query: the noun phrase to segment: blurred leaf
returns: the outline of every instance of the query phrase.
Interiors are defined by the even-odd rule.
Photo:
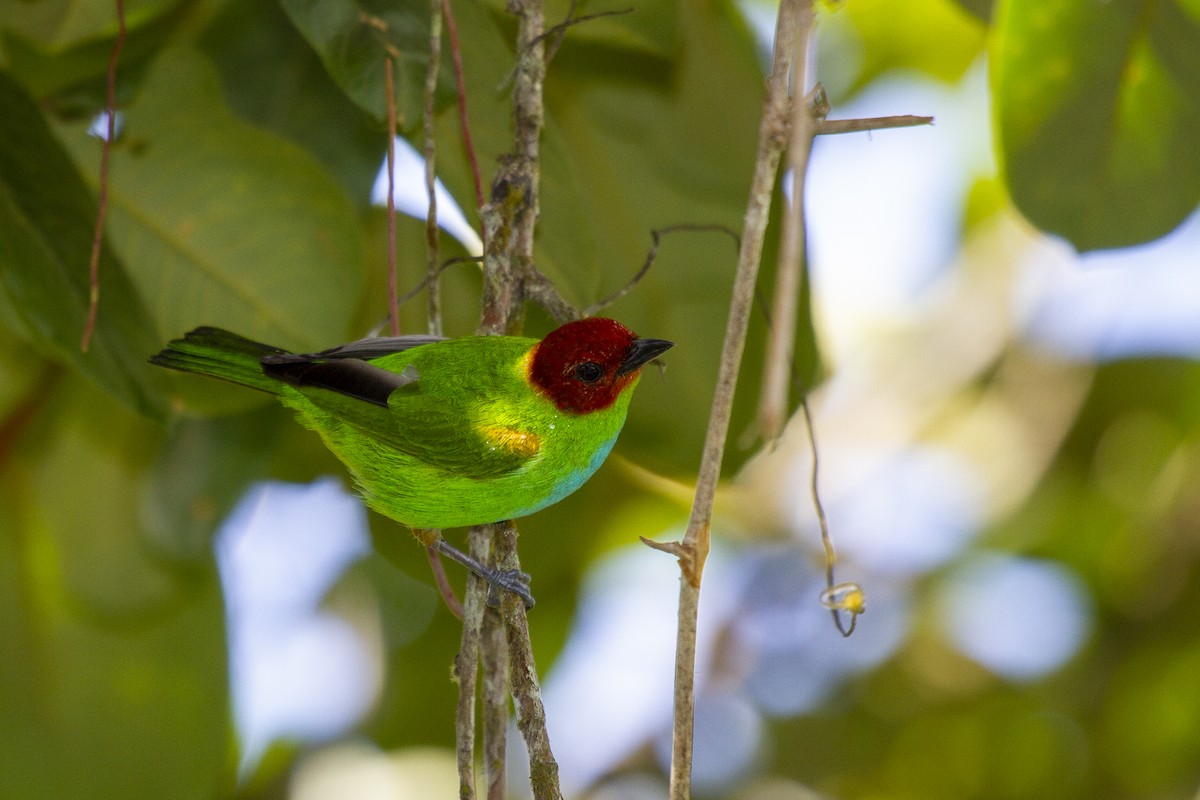
[[[1194,677],[1200,670],[1200,640],[1195,636],[1195,627],[1176,624],[1171,635],[1159,634],[1138,645],[1118,664],[1105,695],[1099,729],[1103,759],[1122,796],[1188,796],[1195,789],[1198,776],[1195,755],[1200,745],[1200,689]],[[1191,614],[1178,616],[1193,619],[1200,608],[1200,592],[1194,592],[1179,608],[1180,613],[1190,608]]]
[[[265,474],[281,427],[291,423],[290,416],[272,404],[251,413],[213,419],[181,419],[172,427],[170,434],[147,473],[139,517],[147,544],[157,556],[181,567],[194,566],[209,559],[214,531],[252,482]]]
[[[110,231],[155,315],[160,341],[142,356],[156,351],[163,340],[201,324],[215,324],[288,348],[319,348],[347,339],[348,323],[362,288],[362,241],[357,219],[341,188],[302,149],[235,119],[221,100],[219,81],[210,64],[196,50],[177,48],[164,51],[147,77],[140,98],[127,110],[124,137],[112,158]],[[78,129],[71,140],[80,159],[94,144]]]
[[[113,37],[117,31],[116,3],[96,0],[0,0],[0,29],[15,31],[31,42],[35,43],[47,53],[60,54],[87,42]],[[153,22],[179,4],[181,0],[125,0],[126,29],[133,31]]]
[[[957,81],[983,52],[986,30],[978,18],[951,0],[857,0],[835,7],[835,12],[824,21],[833,28],[836,46],[817,50],[821,63],[818,73],[836,105],[885,73],[897,71],[915,71],[946,82]],[[920,113],[920,109],[902,109],[914,113]],[[850,60],[855,68],[847,69]]]
[[[132,408],[159,418],[165,413],[157,394],[155,379],[144,366],[145,355],[154,350],[157,337],[142,302],[120,262],[106,245],[102,250],[99,270],[101,295],[97,324],[88,354],[78,348],[86,319],[89,293],[88,270],[97,207],[70,160],[54,138],[36,106],[7,76],[0,72],[0,115],[6,120],[0,127],[0,289],[7,294],[10,307],[27,334],[43,349],[70,364]]]
[[[136,521],[144,472],[162,436],[159,429],[128,413],[83,382],[70,379],[41,408],[38,423],[23,438],[21,451],[0,469],[0,524],[7,535],[0,537],[1,636],[7,644],[0,691],[0,793],[7,797],[149,797],[210,798],[228,787],[231,760],[222,603],[211,558],[181,574],[165,567],[145,552]]]
[[[0,0],[0,48],[12,76],[37,98],[53,98],[55,108],[63,113],[94,115],[105,103],[108,64],[115,44],[117,31],[112,3],[71,4],[75,9],[91,7],[102,13],[89,21],[96,26],[90,30],[79,30],[65,40],[39,38],[37,31],[31,29],[31,7],[42,10],[66,4],[51,2],[27,3]],[[131,87],[139,83],[148,61],[166,42],[169,36],[186,16],[190,4],[178,2],[160,3],[126,9],[127,36],[121,51],[117,76],[118,103],[124,103]]]
[[[1010,193],[1019,209],[1039,228],[1066,238],[1079,250],[1120,247],[1152,240],[1174,229],[1200,202],[1200,148],[1196,147],[1196,131],[1200,129],[1200,14],[1176,1],[1127,0],[1098,4],[1084,0],[1007,0],[998,4],[991,57],[993,99],[1001,158]]]
[[[421,118],[426,70],[429,54],[429,3],[424,0],[402,0],[396,3],[385,0],[280,0],[295,25],[318,53],[330,75],[355,103],[379,120],[386,119],[385,55],[391,50],[394,60],[394,85],[398,125],[402,130],[416,126]],[[450,65],[447,60],[439,71],[439,95],[443,103],[450,99],[453,83]]]
[[[955,3],[982,22],[987,23],[991,21],[993,13],[994,0],[954,0]]]
[[[245,0],[227,5],[204,33],[202,46],[222,74],[225,96],[232,110],[246,120],[292,140],[312,152],[339,181],[353,202],[361,208],[369,205],[371,188],[381,165],[387,145],[386,129],[353,103],[332,80],[312,48],[300,35],[276,0]]]

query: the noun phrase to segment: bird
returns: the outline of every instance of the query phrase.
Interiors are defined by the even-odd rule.
[[[608,456],[621,430],[643,366],[673,347],[673,341],[639,337],[619,322],[600,316],[565,323],[540,339],[512,336],[476,336],[446,338],[424,335],[367,338],[314,353],[295,354],[210,325],[193,329],[150,358],[151,364],[223,380],[275,395],[306,427],[316,432],[349,472],[368,507],[411,529],[418,540],[460,563],[496,587],[513,592],[532,608],[528,574],[489,568],[445,542],[441,529],[495,523],[527,516],[564,499],[591,477]]]

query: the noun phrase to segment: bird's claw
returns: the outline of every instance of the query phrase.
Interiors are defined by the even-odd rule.
[[[505,590],[518,596],[524,603],[526,610],[531,609],[536,603],[530,591],[531,575],[519,570],[489,570],[489,574],[484,576],[488,584],[487,604],[491,607],[495,608],[500,606],[501,598],[498,590]]]

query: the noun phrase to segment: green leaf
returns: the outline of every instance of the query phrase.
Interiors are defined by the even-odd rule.
[[[956,81],[977,61],[984,48],[986,28],[970,12],[951,0],[854,0],[824,16],[817,32],[827,41],[827,46],[818,48],[818,75],[835,103],[860,90],[885,73],[896,71],[915,71],[943,81]]]
[[[0,0],[0,29],[16,32],[48,53],[61,53],[85,43],[115,36],[118,28],[115,3],[96,0]],[[126,0],[124,13],[127,30],[134,31],[152,22],[172,8],[179,5],[180,0]]]
[[[0,677],[0,793],[7,797],[208,798],[221,795],[231,783],[230,728],[223,606],[211,554],[180,571],[147,552],[137,522],[145,472],[163,436],[161,428],[129,413],[80,380],[70,378],[39,407],[39,425],[29,426],[18,454],[0,467],[0,527],[0,636],[6,644]]]
[[[429,54],[429,3],[425,0],[403,0],[397,3],[386,0],[280,0],[295,25],[318,53],[328,72],[352,100],[378,120],[386,119],[385,59],[390,51],[394,60],[394,92],[399,127],[405,130],[419,124],[422,112],[425,77]],[[439,70],[439,100],[443,104],[450,98],[453,84],[448,57]]]
[[[37,98],[52,98],[56,109],[68,113],[92,116],[105,103],[108,65],[116,42],[117,30],[113,3],[69,4],[75,8],[91,7],[98,14],[73,20],[67,12],[68,4],[55,2],[6,2],[0,0],[0,51],[12,76]],[[118,103],[125,101],[130,87],[138,83],[150,58],[167,42],[170,35],[186,17],[188,4],[156,2],[126,6],[127,33],[118,64],[117,79]],[[38,17],[39,12],[58,11],[47,19]]]
[[[0,127],[0,290],[6,294],[11,314],[19,320],[24,334],[40,348],[70,364],[132,408],[153,416],[165,416],[156,379],[145,366],[146,354],[154,351],[157,338],[141,299],[109,246],[103,246],[99,268],[100,302],[96,328],[88,354],[80,351],[80,341],[87,314],[89,291],[88,269],[97,207],[67,155],[54,138],[33,101],[4,74],[0,72],[0,115],[6,120]]]
[[[174,48],[163,52],[148,74],[140,98],[127,109],[124,136],[112,157],[110,231],[154,313],[160,342],[201,324],[219,325],[285,347],[316,348],[347,339],[348,324],[363,287],[363,257],[360,225],[341,187],[302,149],[236,119],[224,104],[216,72],[196,49]],[[71,138],[80,159],[92,143],[78,129]]]
[[[387,130],[351,101],[331,79],[317,56],[275,0],[245,0],[227,5],[205,32],[201,44],[222,75],[225,95],[232,110],[248,121],[278,134],[306,148],[320,160],[360,209],[369,206],[372,187],[386,151]]]
[[[1174,0],[1121,0],[1100,4],[1082,0],[1008,0],[998,4],[991,61],[993,97],[1001,158],[1011,196],[1020,210],[1039,228],[1067,238],[1080,250],[1120,247],[1152,240],[1172,230],[1200,204],[1200,148],[1196,147],[1196,133],[1200,128],[1200,16]]]
[[[267,472],[282,425],[295,425],[290,416],[273,403],[249,413],[212,419],[179,419],[146,474],[138,518],[146,544],[156,555],[170,563],[186,567],[203,563],[209,558],[215,527],[226,516],[253,481],[262,478]]]

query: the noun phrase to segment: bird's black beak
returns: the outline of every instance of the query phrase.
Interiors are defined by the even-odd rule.
[[[622,362],[617,370],[617,375],[622,375],[630,373],[638,369],[649,361],[655,358],[674,346],[674,342],[658,339],[636,339],[630,346]]]

